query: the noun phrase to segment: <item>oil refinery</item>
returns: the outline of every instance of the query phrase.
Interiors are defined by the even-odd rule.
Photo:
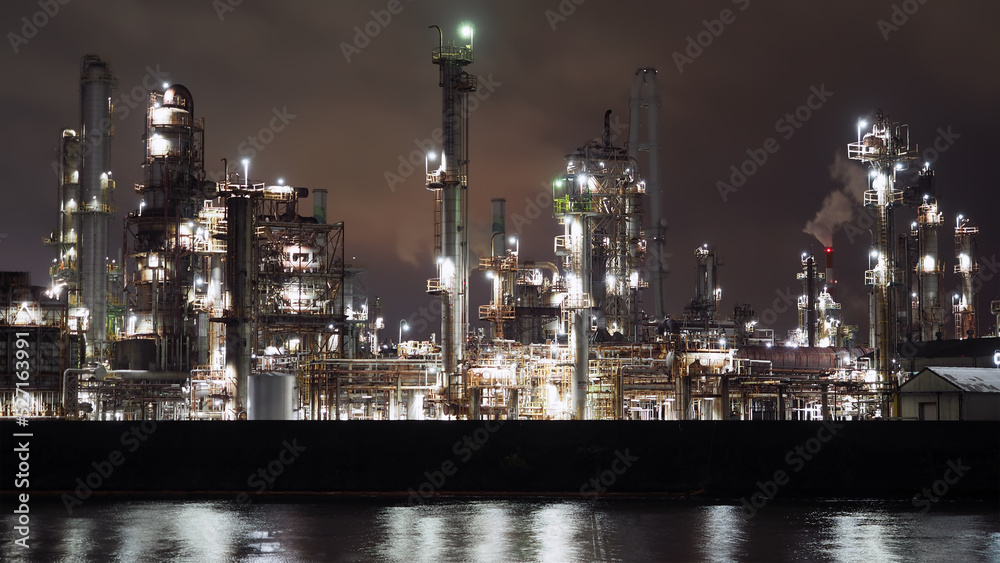
[[[931,165],[923,162],[907,127],[880,111],[845,139],[847,155],[870,171],[863,204],[875,220],[864,279],[836,279],[833,247],[787,258],[801,291],[794,303],[799,326],[784,337],[763,326],[752,303],[721,309],[720,250],[708,242],[689,253],[691,271],[674,274],[669,289],[661,254],[668,245],[659,161],[657,72],[650,67],[637,70],[632,83],[628,142],[616,146],[611,133],[611,111],[594,113],[594,135],[553,165],[551,220],[560,226],[548,256],[522,256],[520,239],[507,233],[505,194],[479,191],[469,174],[469,96],[477,91],[473,30],[466,26],[454,42],[441,29],[430,57],[440,77],[442,143],[435,153],[426,155],[425,186],[433,200],[435,278],[415,281],[440,303],[440,328],[427,340],[404,340],[404,324],[385,323],[379,302],[364,287],[366,271],[348,255],[346,231],[366,228],[346,221],[351,209],[327,208],[327,189],[254,181],[250,161],[226,162],[222,181],[210,181],[206,172],[205,118],[195,112],[194,94],[181,84],[165,84],[146,98],[143,181],[133,187],[142,202],[117,226],[111,153],[114,76],[109,64],[93,54],[82,58],[80,74],[81,123],[59,136],[58,218],[45,244],[53,254],[49,284],[35,287],[25,272],[2,272],[0,415],[11,418],[19,401],[30,416],[86,420],[855,420],[903,418],[898,389],[925,366],[992,367],[1000,300],[994,295],[989,316],[977,310],[977,228],[969,217],[943,215]],[[472,253],[469,205],[491,205],[489,256]],[[869,319],[845,319],[837,291],[846,285],[866,288]],[[32,343],[30,391],[17,384],[15,333]],[[694,290],[685,309],[671,316],[664,305],[666,291],[687,293]],[[469,303],[472,279],[489,283],[488,303]],[[953,224],[954,255],[940,250]],[[110,240],[123,240],[121,254],[111,254]],[[954,279],[959,290],[946,296],[946,278]]]

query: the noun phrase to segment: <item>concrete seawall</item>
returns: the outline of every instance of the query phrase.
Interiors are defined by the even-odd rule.
[[[385,422],[77,422],[36,420],[24,429],[8,421],[0,422],[0,492],[157,493],[249,493],[266,492],[399,493],[424,496],[452,493],[627,493],[692,494],[737,499],[762,491],[782,498],[828,496],[833,497],[911,499],[923,489],[937,487],[949,498],[1000,499],[1000,424],[993,422],[622,422],[417,421]],[[19,461],[15,451],[28,440],[30,471],[27,489],[14,487]],[[17,439],[13,434],[26,431],[34,435]]]

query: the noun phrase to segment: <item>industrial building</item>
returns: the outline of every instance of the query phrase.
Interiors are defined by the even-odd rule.
[[[905,419],[932,420],[987,420],[1000,421],[1000,368],[933,367],[926,368],[900,387],[900,395],[901,417]]]
[[[943,219],[929,166],[919,164],[906,127],[879,113],[872,129],[848,145],[848,155],[870,166],[869,188],[863,198],[877,218],[864,282],[870,293],[870,331],[864,345],[837,300],[832,248],[824,249],[825,270],[811,253],[802,254],[797,328],[781,341],[760,322],[751,304],[736,305],[731,316],[722,311],[718,250],[708,243],[693,250],[694,298],[676,319],[665,311],[663,249],[666,244],[658,164],[656,70],[638,69],[632,89],[629,143],[613,144],[608,110],[598,136],[569,153],[552,183],[553,218],[561,227],[551,255],[525,260],[519,240],[506,234],[504,198],[493,198],[490,256],[474,257],[470,252],[469,117],[467,97],[475,91],[473,29],[466,27],[457,41],[447,41],[441,29],[430,61],[438,67],[442,97],[442,147],[427,159],[426,186],[434,198],[436,276],[426,281],[426,291],[441,300],[440,340],[397,342],[395,358],[380,353],[381,305],[364,292],[365,269],[345,260],[345,222],[328,221],[325,190],[252,180],[249,160],[227,165],[222,182],[205,179],[205,119],[196,114],[193,94],[178,83],[148,94],[140,204],[123,222],[123,254],[111,258],[107,247],[114,205],[110,150],[110,92],[116,86],[109,64],[92,55],[83,58],[81,80],[82,125],[62,132],[58,227],[46,242],[56,250],[50,286],[34,290],[25,276],[4,274],[3,331],[32,331],[48,359],[37,364],[33,415],[99,420],[168,419],[416,420],[420,419],[843,420],[908,417],[910,406],[899,412],[900,385],[913,367],[896,348],[906,342],[980,338],[976,308],[976,228],[959,215],[955,229],[957,292],[952,298],[951,323],[942,292],[945,267],[937,245]],[[478,304],[478,320],[490,323],[486,332],[470,323],[469,282],[473,271],[483,272],[491,285],[488,303]],[[10,405],[14,395],[12,338],[3,341],[0,403]],[[916,216],[909,233],[895,233],[895,215],[911,208]],[[311,192],[314,209],[302,209]]]

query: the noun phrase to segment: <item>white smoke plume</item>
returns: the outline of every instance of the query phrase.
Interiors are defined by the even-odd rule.
[[[835,156],[834,161],[829,168],[831,178],[843,186],[833,190],[824,200],[822,207],[811,221],[807,223],[803,231],[814,236],[825,246],[832,246],[833,235],[840,226],[852,220],[855,214],[854,210],[857,204],[863,203],[863,195],[868,186],[867,174],[863,167],[846,159],[839,151]]]

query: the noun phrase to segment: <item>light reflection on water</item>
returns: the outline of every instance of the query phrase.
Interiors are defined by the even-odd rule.
[[[906,505],[831,502],[771,504],[749,519],[741,506],[674,501],[625,499],[591,501],[578,499],[450,499],[412,507],[396,500],[374,499],[258,503],[242,506],[228,500],[90,501],[68,516],[58,500],[31,499],[31,547],[27,552],[12,543],[14,522],[6,508],[0,516],[0,561],[556,561],[771,561],[775,560],[876,561],[1000,561],[1000,518],[995,505],[943,504],[923,515]]]

